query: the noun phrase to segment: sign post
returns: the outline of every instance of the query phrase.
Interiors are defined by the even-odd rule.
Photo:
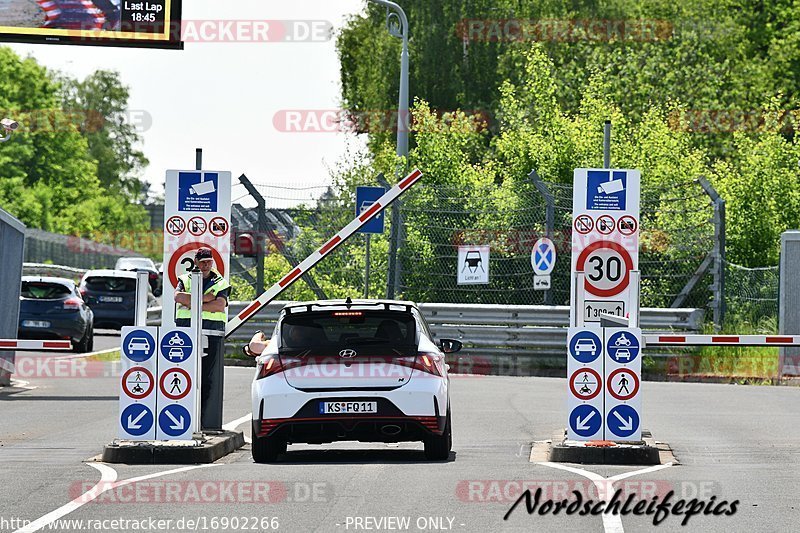
[[[568,438],[574,440],[641,441],[640,399],[642,334],[638,327],[639,301],[639,282],[638,259],[639,237],[640,172],[636,170],[602,169],[576,169],[574,175],[570,327],[568,345]],[[604,316],[629,317],[630,327],[599,327]],[[544,248],[534,259],[544,260]]]
[[[364,287],[364,298],[369,299],[370,258],[370,246],[371,234],[382,234],[384,231],[384,212],[381,211],[360,228],[357,231],[364,234],[365,240],[365,264]],[[379,200],[387,191],[382,187],[375,187],[359,186],[356,190],[356,196],[355,215],[359,216],[369,210],[373,204]]]

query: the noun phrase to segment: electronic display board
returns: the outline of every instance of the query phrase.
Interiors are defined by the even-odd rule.
[[[171,48],[181,49],[181,0],[0,0],[0,42],[17,42]]]

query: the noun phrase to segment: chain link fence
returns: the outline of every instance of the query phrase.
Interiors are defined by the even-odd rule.
[[[725,299],[728,312],[728,321],[732,324],[737,326],[743,324],[752,325],[757,330],[766,333],[776,333],[778,328],[779,280],[779,266],[771,267],[749,268],[726,262],[725,267],[726,284]]]
[[[398,250],[399,282],[397,296],[419,302],[535,305],[540,304],[569,305],[570,290],[572,213],[572,186],[542,182],[531,179],[472,187],[419,184],[401,197],[401,227]],[[707,307],[714,298],[712,291],[714,268],[720,261],[713,253],[716,238],[713,202],[698,182],[691,181],[660,187],[643,187],[641,213],[641,237],[642,305],[649,307]],[[259,186],[259,193],[264,197],[267,213],[284,213],[292,221],[287,246],[300,260],[310,254],[355,216],[355,185],[324,188]],[[345,243],[310,273],[329,298],[364,295],[366,254],[365,237],[360,235]],[[391,218],[387,212],[387,227],[383,234],[370,236],[369,296],[386,296]],[[465,285],[458,284],[458,246],[490,246],[489,284]],[[554,241],[559,255],[548,291],[535,290],[530,254],[537,239],[548,236]]]

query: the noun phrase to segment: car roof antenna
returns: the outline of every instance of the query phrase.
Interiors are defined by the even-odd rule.
[[[350,308],[352,304],[352,300],[350,296],[348,296],[345,301],[345,304],[348,309]]]

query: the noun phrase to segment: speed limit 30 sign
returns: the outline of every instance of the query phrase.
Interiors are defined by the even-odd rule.
[[[583,291],[583,307],[579,310],[571,306],[571,325],[578,325],[578,313],[583,313],[583,323],[598,323],[603,313],[625,316],[633,310],[629,309],[631,290],[639,290],[631,286],[631,272],[638,269],[640,198],[640,171],[631,169],[576,169],[574,173],[573,206],[573,227],[582,229],[572,233],[572,277],[573,291]],[[584,286],[575,287],[575,272],[584,272]]]

